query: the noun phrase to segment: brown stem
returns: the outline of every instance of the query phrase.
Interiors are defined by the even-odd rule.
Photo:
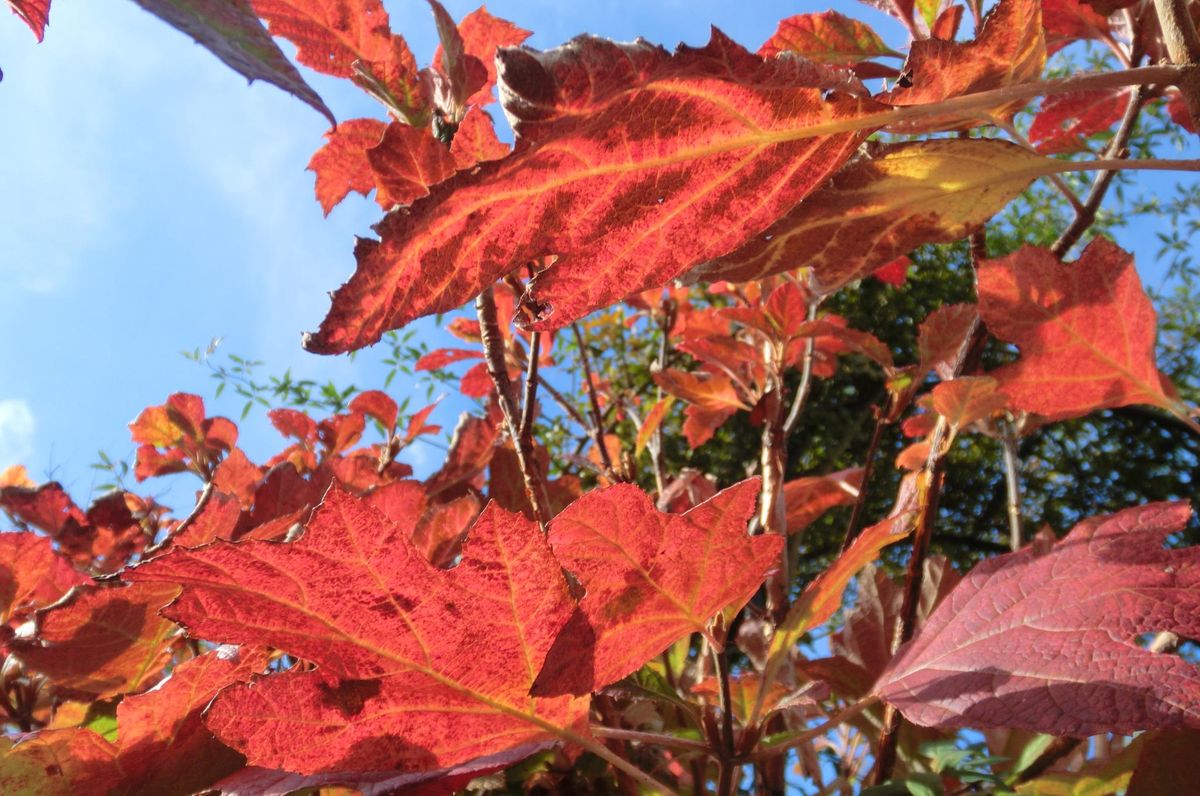
[[[913,548],[906,573],[896,646],[909,641],[914,635],[922,585],[924,564],[927,557],[937,515],[940,493],[943,481],[945,456],[948,451],[950,426],[944,417],[940,417],[930,437],[930,450],[922,475],[924,493],[919,506],[913,537]],[[881,784],[890,778],[895,763],[898,738],[902,717],[889,705],[885,709],[874,773],[874,784]],[[977,318],[956,356],[953,376],[957,377],[970,368],[981,353],[987,334]]]
[[[791,433],[804,407],[811,389],[813,364],[815,349],[815,338],[810,336],[806,341],[804,356],[802,362],[800,381],[786,420],[783,427],[783,433],[785,437]],[[815,320],[821,299],[816,297],[808,304],[807,321]]]
[[[592,724],[590,730],[595,737],[606,739],[616,739],[667,748],[672,748],[688,752],[706,753],[710,751],[707,745],[701,742],[661,733],[639,731]]]
[[[1083,739],[1058,737],[1054,739],[1034,762],[1020,772],[1013,784],[1019,784],[1031,781],[1038,778],[1057,762],[1070,753],[1080,745]]]
[[[1165,45],[1172,61],[1177,65],[1200,65],[1200,37],[1193,23],[1189,10],[1187,0],[1153,0],[1157,11]],[[1177,83],[1193,121],[1200,121],[1200,70],[1192,70]]]
[[[530,342],[521,411],[521,416],[518,430],[521,446],[529,450],[533,449],[532,435],[538,385],[538,361],[540,354],[540,345],[541,333],[534,332]]]
[[[598,694],[593,697],[593,703],[599,712],[602,719],[606,724],[619,724],[619,720],[611,698],[603,694]],[[637,796],[639,791],[636,781],[630,777],[628,773],[618,768],[614,770],[620,792],[626,796]],[[606,739],[606,745],[618,756],[623,759],[630,759],[625,739],[609,735]]]
[[[579,349],[580,362],[584,372],[585,387],[589,400],[589,405],[593,423],[590,429],[594,443],[598,449],[599,456],[610,477],[616,480],[616,472],[605,442],[604,422],[594,385],[592,372],[585,342],[577,323],[572,323],[571,327]]]
[[[1051,252],[1061,259],[1095,221],[1098,210],[1116,173],[1113,169],[1099,172],[1096,177],[1082,208],[1077,210],[1073,220],[1051,247]],[[1135,126],[1146,93],[1140,86],[1134,92],[1116,134],[1105,151],[1105,159],[1124,159],[1128,153],[1126,148]]]
[[[870,439],[865,457],[862,480],[844,534],[841,551],[846,552],[861,530],[868,494],[869,484],[873,474],[878,449],[886,426],[892,399],[890,395],[885,400],[884,406],[876,408],[877,420]]]
[[[718,756],[720,770],[718,784],[716,792],[717,796],[730,796],[734,793],[735,775],[740,767],[732,762],[735,748],[733,721],[733,705],[730,687],[730,672],[727,652],[713,650],[720,687],[721,733],[721,749]]]
[[[786,442],[783,429],[783,405],[781,391],[781,381],[777,380],[763,397],[765,413],[765,419],[762,436],[760,468],[763,481],[760,499],[759,523],[763,534],[778,534],[785,540],[779,569],[769,577],[766,587],[767,608],[777,624],[782,622],[788,611],[788,586],[791,578],[788,571],[789,556],[786,543],[786,507],[783,494],[783,481],[786,464]],[[769,343],[764,346],[770,350]]]
[[[487,369],[495,387],[498,400],[510,437],[513,441],[527,496],[537,521],[545,530],[551,517],[545,486],[537,467],[533,452],[531,439],[522,435],[514,390],[508,375],[505,354],[505,342],[499,330],[493,288],[489,286],[476,298],[476,307],[481,329],[481,337]]]

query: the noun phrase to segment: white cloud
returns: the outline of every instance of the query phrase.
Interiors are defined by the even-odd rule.
[[[12,465],[25,463],[34,451],[34,437],[36,425],[33,413],[25,401],[17,399],[0,400],[0,471]]]

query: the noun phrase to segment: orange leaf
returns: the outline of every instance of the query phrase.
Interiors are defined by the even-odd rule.
[[[478,163],[504,158],[509,152],[509,147],[497,138],[492,120],[489,114],[476,107],[472,107],[459,125],[449,149],[454,158],[458,169],[467,169]]]
[[[961,349],[978,319],[978,308],[971,304],[952,304],[942,306],[930,313],[922,323],[918,331],[918,366],[922,376],[933,369],[943,381],[953,378],[953,367]]]
[[[534,688],[537,694],[588,693],[630,674],[678,639],[692,632],[707,633],[709,620],[728,607],[740,608],[761,585],[768,572],[776,566],[783,539],[777,535],[747,536],[747,524],[754,512],[760,479],[754,478],[729,488],[683,515],[661,514],[638,487],[626,483],[590,492],[565,509],[550,523],[548,538],[556,556],[587,590],[577,613],[555,643]]]
[[[386,210],[396,205],[407,206],[418,198],[428,195],[430,187],[443,181],[455,172],[455,160],[448,148],[434,137],[428,130],[416,128],[400,122],[393,122],[387,126],[381,141],[366,152],[377,190],[376,201]]]
[[[466,53],[479,59],[486,70],[488,80],[466,101],[473,106],[482,106],[494,101],[492,91],[497,79],[495,56],[498,48],[519,45],[530,36],[531,32],[503,19],[493,16],[482,6],[464,17],[457,25]],[[468,112],[467,118],[484,113],[476,108]],[[463,132],[461,124],[455,139]],[[435,53],[435,63],[439,60]]]
[[[164,612],[182,621],[195,636],[231,642],[265,643],[317,664],[315,671],[277,673],[220,693],[208,711],[207,724],[221,740],[247,755],[248,763],[300,772],[438,768],[583,730],[589,700],[569,697],[538,699],[528,693],[552,642],[574,610],[561,570],[536,524],[490,506],[473,526],[460,563],[450,571],[433,568],[413,546],[407,530],[334,486],[298,541],[287,544],[265,542],[217,543],[194,550],[177,550],[133,569],[127,576],[136,581],[183,583],[183,595]]]
[[[794,534],[804,529],[831,508],[854,503],[861,485],[864,468],[852,468],[824,475],[799,478],[784,484],[784,497],[786,509],[788,535]]]
[[[948,381],[939,383],[932,391],[932,408],[939,414],[945,417],[954,431],[964,428],[976,420],[988,418],[1005,408],[1007,401],[1006,397],[997,391],[998,382],[989,376],[975,376],[973,377],[961,377]]]
[[[1135,89],[1127,87],[1100,90],[1061,94],[1045,98],[1037,115],[1030,126],[1029,140],[1037,146],[1038,151],[1050,153],[1079,151],[1087,148],[1086,138],[1108,130],[1124,115]]]
[[[913,42],[903,69],[907,81],[880,98],[893,104],[903,106],[933,103],[960,96],[1039,79],[1046,57],[1041,0],[1001,0],[985,17],[981,31],[975,40],[961,43],[934,39],[921,39]],[[969,126],[978,120],[978,114],[963,118],[931,118],[899,126],[906,132],[942,130],[952,126]],[[1009,117],[1025,103],[1019,100],[1014,106],[993,109],[992,115]]]
[[[812,191],[853,152],[865,132],[831,132],[878,106],[869,100],[839,96],[823,101],[820,78],[795,58],[763,61],[716,32],[706,49],[681,48],[674,57],[645,43],[622,45],[584,37],[558,50],[542,53],[513,49],[499,51],[506,110],[515,117],[522,145],[507,157],[448,179],[407,212],[390,214],[378,227],[383,241],[360,241],[356,250],[357,272],[336,294],[328,317],[304,345],[313,352],[336,353],[360,348],[418,317],[455,308],[516,267],[554,253],[558,257],[530,282],[525,302],[536,311],[537,329],[557,328],[592,310],[670,280],[696,264],[728,251]],[[630,68],[640,69],[635,81],[626,79]]]
[[[635,455],[640,455],[648,442],[661,425],[674,400],[674,396],[665,396],[660,400],[656,401],[643,420],[637,435],[635,445]]]
[[[0,792],[12,794],[47,794],[106,793],[119,783],[119,771],[114,762],[117,751],[115,747],[93,731],[73,729],[44,730],[24,737],[15,742],[6,735],[0,742]]]
[[[385,393],[378,390],[368,390],[357,395],[349,404],[349,409],[353,412],[358,412],[370,416],[386,429],[391,430],[395,428],[398,412],[398,407],[395,401]],[[430,411],[435,404],[426,408]],[[427,417],[428,411],[423,410]]]
[[[899,55],[885,45],[881,38],[866,24],[832,10],[821,13],[800,14],[781,21],[776,32],[757,52],[764,56],[773,56],[783,52],[793,53],[819,63],[847,66],[879,56]]]
[[[32,609],[52,603],[59,598],[73,586],[87,582],[90,578],[73,569],[69,563],[53,549],[50,539],[27,532],[0,533],[0,624],[6,623],[15,616],[26,616]]]
[[[1104,238],[1096,238],[1073,264],[1062,264],[1047,250],[1027,246],[1008,257],[982,263],[979,270],[979,311],[987,327],[996,337],[1021,347],[1019,360],[990,373],[1000,384],[1012,407],[1057,419],[1083,416],[1096,410],[1141,403],[1163,407],[1190,424],[1186,408],[1165,393],[1155,359],[1156,315],[1134,268],[1132,256]]]
[[[315,194],[326,215],[353,190],[366,197],[377,185],[366,151],[379,144],[387,127],[386,123],[375,119],[364,118],[344,121],[335,129],[325,134],[327,143],[315,152],[306,167],[316,174]]]

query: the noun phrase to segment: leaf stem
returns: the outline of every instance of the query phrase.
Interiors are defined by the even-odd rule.
[[[710,750],[707,745],[701,742],[660,733],[615,728],[603,725],[592,725],[590,728],[593,735],[599,738],[616,739],[667,748],[673,748],[683,751],[707,754]]]
[[[866,451],[861,482],[844,534],[841,549],[843,553],[848,549],[861,530],[869,489],[870,481],[873,475],[878,450],[885,428],[891,424],[887,422],[893,397],[889,394],[884,400],[883,405],[875,409],[877,419]]]
[[[204,485],[195,505],[189,514],[172,529],[160,542],[145,549],[142,553],[143,560],[157,553],[169,545],[191,525],[195,522],[212,498],[215,488],[212,479],[205,481]]]
[[[1021,511],[1021,489],[1019,477],[1019,460],[1016,435],[1014,429],[1006,429],[1001,438],[1005,475],[1007,512],[1010,534],[1010,546],[1013,551],[1019,550],[1023,542],[1023,535]]]

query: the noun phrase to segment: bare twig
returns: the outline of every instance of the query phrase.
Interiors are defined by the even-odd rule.
[[[1105,170],[1098,174],[1082,207],[1077,209],[1073,220],[1051,247],[1051,251],[1061,259],[1095,221],[1097,212],[1116,173],[1116,170]],[[1105,151],[1105,160],[1123,160],[1127,155],[1126,147],[1134,129],[1145,95],[1145,90],[1139,87],[1133,93],[1117,132]]]
[[[1007,513],[1010,533],[1010,546],[1013,551],[1019,550],[1023,543],[1023,533],[1021,511],[1021,489],[1019,477],[1019,463],[1017,439],[1015,432],[1007,428],[1001,438],[1005,473]]]
[[[876,407],[875,411],[877,418],[865,456],[862,480],[844,533],[841,551],[846,552],[861,530],[869,491],[869,484],[873,474],[878,449],[885,429],[889,424],[887,420],[890,413],[892,398],[890,393],[881,407]]]
[[[572,323],[571,327],[578,345],[580,362],[584,372],[585,389],[588,395],[593,424],[590,430],[602,463],[611,478],[616,478],[616,472],[605,442],[605,430],[603,418],[596,393],[592,372],[585,342],[577,323]]]
[[[522,436],[518,410],[513,386],[508,376],[505,353],[505,342],[499,330],[493,288],[489,286],[476,298],[476,307],[481,329],[481,336],[487,369],[495,387],[498,400],[510,437],[513,441],[527,496],[537,521],[545,529],[551,517],[545,485],[534,459],[531,438]]]
[[[1037,153],[1037,149],[1028,140],[1025,136],[1021,134],[1011,122],[1002,118],[992,117],[991,122],[1005,133],[1016,143],[1029,151]],[[1083,203],[1073,189],[1057,174],[1050,174],[1046,177],[1055,185],[1077,214],[1083,212]]]

